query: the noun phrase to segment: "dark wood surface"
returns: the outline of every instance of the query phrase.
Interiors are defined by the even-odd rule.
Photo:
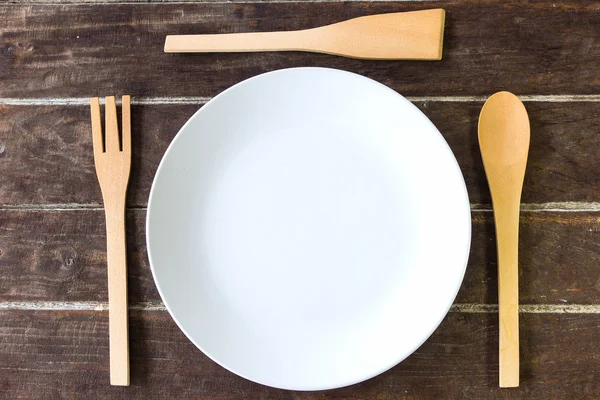
[[[165,311],[132,312],[130,317],[131,341],[131,387],[125,388],[108,386],[108,365],[107,312],[94,311],[64,312],[22,311],[0,311],[2,346],[2,373],[0,377],[0,388],[15,397],[58,398],[128,399],[133,397],[148,399],[248,399],[315,400],[319,399],[356,400],[391,399],[401,398],[456,399],[524,398],[529,399],[596,399],[600,389],[600,372],[597,368],[600,348],[592,338],[598,330],[597,315],[524,314],[521,318],[522,386],[518,389],[497,390],[497,314],[481,313],[472,314],[450,313],[427,342],[404,362],[375,378],[350,387],[324,392],[293,392],[274,389],[250,382],[227,371],[208,359],[184,336]],[[23,385],[23,374],[28,374],[27,385]]]
[[[407,2],[258,2],[235,4],[223,2],[208,4],[113,4],[109,7],[102,5],[3,5],[0,11],[3,15],[2,42],[0,49],[0,97],[29,97],[84,96],[108,93],[156,96],[212,96],[239,81],[262,72],[293,66],[320,66],[340,68],[366,75],[408,95],[433,95],[488,94],[501,89],[512,90],[520,94],[596,94],[600,89],[597,64],[600,59],[600,45],[596,39],[600,19],[597,0],[507,2],[499,0],[444,0]],[[294,53],[187,55],[163,54],[165,34],[210,33],[298,29],[313,27],[367,14],[414,10],[426,8],[444,8],[447,12],[443,60],[439,62],[392,62],[352,60],[324,55]]]
[[[0,281],[0,301],[37,301],[51,299],[66,301],[107,301],[104,218],[102,210],[33,211],[15,210],[2,210],[0,214],[0,267],[2,274]],[[598,269],[600,262],[600,245],[597,234],[600,217],[597,213],[523,212],[521,220],[520,245],[521,249],[520,290],[521,302],[525,304],[600,304],[600,277]],[[456,303],[495,304],[497,300],[496,255],[492,212],[473,212],[471,253],[465,278],[457,298]],[[129,296],[132,303],[160,301],[150,272],[145,245],[145,210],[130,210],[127,217],[129,268]]]
[[[600,399],[600,133],[600,0],[544,1],[458,0],[385,2],[214,0],[182,3],[138,0],[87,4],[82,0],[0,0],[0,399],[140,398],[145,399],[489,399]],[[409,358],[386,373],[361,384],[333,391],[305,393],[275,390],[239,378],[208,359],[187,340],[164,309],[150,273],[145,244],[145,208],[154,173],[167,146],[185,121],[208,99],[237,82],[263,72],[295,66],[320,66],[344,69],[376,79],[407,96],[436,124],[455,154],[464,175],[473,209],[472,249],[466,275],[452,311],[428,341]],[[497,388],[497,292],[495,244],[490,200],[477,143],[477,118],[485,96],[504,89],[524,96],[532,125],[531,148],[523,195],[520,244],[521,346],[521,388],[502,390]],[[166,33],[209,33],[301,29],[368,14],[437,7],[447,10],[443,61],[435,62],[354,60],[317,54],[285,53],[178,55],[162,53]],[[131,325],[132,387],[116,388],[108,385],[108,340],[104,218],[93,163],[89,115],[85,99],[94,95],[132,94],[133,140],[134,150],[127,216]]]
[[[27,204],[101,204],[101,196],[95,173],[90,136],[89,108],[85,106],[0,106],[0,142],[4,148],[0,161],[0,174],[3,178],[0,187],[0,205]],[[600,108],[596,102],[526,102],[533,133],[522,201],[526,203],[571,202],[594,202],[600,199],[600,137]],[[197,105],[134,105],[132,109],[133,160],[128,205],[134,207],[145,206],[155,171],[166,148],[183,124],[201,106]],[[471,202],[477,204],[491,204],[477,141],[477,121],[482,102],[419,101],[415,103],[436,125],[448,142],[457,158],[465,178]]]

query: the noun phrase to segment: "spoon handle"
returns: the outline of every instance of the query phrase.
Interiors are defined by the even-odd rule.
[[[519,329],[518,300],[518,246],[519,224],[519,197],[510,196],[514,199],[494,199],[494,215],[496,230],[498,258],[498,290],[499,312],[499,381],[500,387],[519,387]]]

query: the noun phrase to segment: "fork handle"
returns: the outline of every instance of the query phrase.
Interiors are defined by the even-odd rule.
[[[109,309],[110,370],[110,379],[111,385],[128,386],[130,382],[128,331],[127,272],[125,224],[125,209],[124,204],[105,204],[107,243],[108,285]]]

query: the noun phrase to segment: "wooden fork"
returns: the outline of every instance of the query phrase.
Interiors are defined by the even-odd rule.
[[[94,156],[96,171],[101,188],[105,210],[107,243],[108,284],[109,304],[110,375],[111,385],[128,386],[130,381],[128,338],[127,270],[126,263],[125,208],[126,192],[130,174],[131,158],[130,96],[126,95],[122,97],[122,140],[120,144],[115,96],[106,97],[104,136],[102,129],[99,98],[91,98],[91,115]]]

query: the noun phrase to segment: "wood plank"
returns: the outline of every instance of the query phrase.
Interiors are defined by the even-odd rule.
[[[595,304],[600,303],[600,280],[597,271],[597,266],[600,261],[600,243],[598,232],[600,213],[553,213],[525,213],[521,215],[519,250],[519,291],[521,304],[566,304],[570,303]],[[497,270],[496,245],[492,213],[473,213],[472,241],[470,257],[466,276],[456,302],[461,303],[497,303]]]
[[[107,301],[106,242],[104,211],[74,211],[42,212],[0,211],[0,301],[46,300],[65,301]],[[129,302],[160,300],[159,296],[153,281],[148,263],[145,241],[145,211],[130,211],[127,216],[128,278]]]
[[[559,398],[593,399],[600,397],[599,346],[591,339],[600,333],[596,315],[578,315],[526,314],[521,317],[521,360],[522,376],[521,387],[516,389],[499,389],[497,385],[497,314],[449,314],[429,340],[409,358],[389,371],[366,382],[342,389],[322,392],[293,392],[274,389],[249,382],[227,371],[211,361],[192,345],[179,330],[166,312],[133,312],[131,316],[131,387],[110,387],[108,380],[107,312],[62,312],[2,311],[0,315],[0,385],[4,394],[12,398],[79,398],[83,396],[96,399],[140,398],[151,399],[175,398],[230,399],[352,399],[356,400],[434,398],[538,399]]]
[[[64,107],[0,106],[0,147],[3,151],[0,155],[0,204],[102,204],[100,187],[96,176],[93,157],[90,115],[88,106]],[[154,173],[164,152],[179,129],[199,106],[132,106],[132,168],[128,190],[128,206],[146,205]]]
[[[89,108],[82,106],[0,106],[0,205],[23,204],[101,204],[101,196],[93,162]],[[529,112],[532,126],[531,147],[522,200],[527,203],[566,202],[596,202],[600,197],[600,137],[597,133],[600,125],[600,107],[595,103],[580,102],[568,103],[528,102],[526,106]],[[132,107],[133,158],[128,200],[128,206],[145,206],[155,171],[166,148],[179,129],[200,106],[194,105],[138,105]],[[451,102],[416,102],[417,106],[438,126],[456,156],[464,176],[472,203],[491,204],[477,141],[477,120],[482,103],[476,102],[461,103]]]
[[[600,126],[600,108],[597,103],[526,102],[525,105],[529,115],[531,127],[531,140],[522,198],[523,203],[538,203],[559,201],[574,202],[597,202],[600,197],[600,176],[596,173],[600,168],[600,137],[597,133]],[[462,103],[428,102],[415,103],[432,121],[444,136],[456,156],[464,176],[472,203],[491,204],[489,191],[485,177],[477,136],[477,127],[479,115],[483,103],[476,102]]]
[[[5,211],[0,211],[0,301],[107,301],[106,254],[103,211]],[[600,248],[599,231],[600,213],[545,213],[523,213],[521,221],[520,250],[520,292],[522,304],[600,304],[600,282],[596,268],[600,263]],[[497,304],[496,254],[492,213],[474,213],[471,253],[466,276],[456,302]],[[145,210],[129,210],[127,220],[128,238],[129,298],[131,303],[160,300],[150,272],[145,243]]]
[[[316,66],[338,68],[360,73],[380,81],[406,95],[461,95],[488,94],[501,88],[523,94],[597,94],[600,90],[600,81],[597,67],[600,56],[600,46],[595,39],[600,19],[598,0],[538,1],[509,3],[499,0],[444,0],[436,1],[402,2],[265,3],[231,4],[226,2],[207,4],[116,4],[106,8],[103,4],[67,5],[4,4],[0,6],[0,33],[0,97],[75,97],[129,93],[135,96],[212,96],[235,83],[259,73],[287,67]],[[206,33],[282,30],[309,28],[363,15],[442,7],[447,11],[444,54],[442,62],[388,62],[355,60],[316,54],[290,53],[182,55],[163,54],[164,38],[168,34]]]

